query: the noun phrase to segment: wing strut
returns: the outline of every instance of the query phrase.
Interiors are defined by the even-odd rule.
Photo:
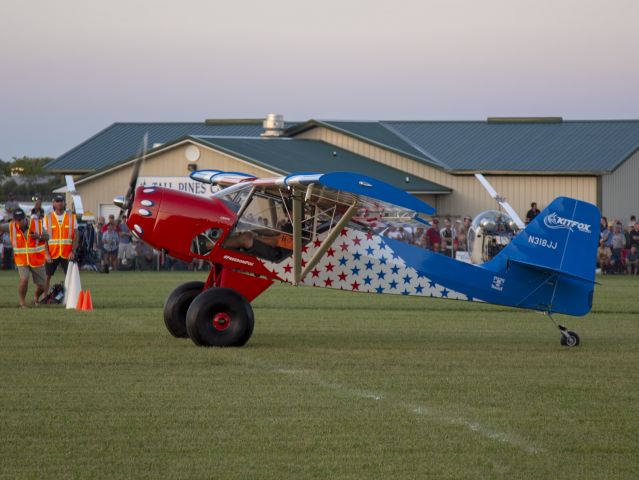
[[[301,271],[300,281],[304,279],[309,272],[313,269],[336,239],[341,233],[342,229],[345,227],[355,214],[357,209],[357,204],[353,203],[344,214],[329,234],[324,240],[313,256],[309,261],[302,272]]]
[[[302,201],[298,191],[294,190],[292,195],[293,203],[293,260],[294,268],[293,285],[298,285],[301,279],[301,268],[302,246],[302,229],[303,207]]]

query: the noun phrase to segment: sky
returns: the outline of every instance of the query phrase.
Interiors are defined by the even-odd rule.
[[[116,121],[200,122],[208,118],[263,118],[269,113],[281,113],[286,120],[483,120],[490,116],[560,116],[566,119],[639,119],[639,27],[639,2],[631,0],[327,0],[304,2],[297,0],[179,0],[112,0],[105,2],[86,0],[0,0],[0,160],[26,156],[59,156]]]

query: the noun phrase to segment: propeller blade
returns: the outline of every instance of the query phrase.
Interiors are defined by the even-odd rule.
[[[499,195],[497,192],[488,181],[481,173],[476,173],[475,176],[482,185],[493,199],[498,202],[498,203],[515,222],[520,229],[524,229],[525,225],[524,223],[509,203],[507,202],[505,197]]]
[[[504,201],[503,203],[500,203],[504,209],[515,222],[519,228],[519,229],[523,230],[525,228],[525,224],[524,223],[518,215],[511,205]]]
[[[476,173],[475,176],[492,198],[498,201],[499,196],[495,189],[492,186],[487,180],[481,173]]]
[[[133,165],[132,172],[127,192],[123,198],[117,196],[114,200],[115,204],[120,207],[120,221],[133,204],[138,178],[141,166],[144,161],[145,160],[148,148],[148,132],[144,134],[141,151],[138,156]]]
[[[83,205],[81,197],[76,190],[72,175],[65,175],[65,179],[67,188],[67,191],[72,195],[73,202],[75,209],[75,213],[79,215],[83,215],[84,213]]]

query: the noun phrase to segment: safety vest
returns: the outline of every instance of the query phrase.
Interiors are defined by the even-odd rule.
[[[31,232],[41,236],[43,232],[42,220],[32,217],[29,222],[29,227],[26,234],[20,229],[17,222],[13,221],[10,222],[10,239],[13,246],[13,251],[15,264],[19,266],[25,266],[38,267],[44,265],[45,261],[45,256],[46,242],[31,238]]]
[[[49,233],[50,238],[48,242],[50,254],[53,260],[60,257],[68,259],[72,251],[72,247],[76,222],[75,214],[65,211],[61,224],[54,212],[50,212],[45,216],[44,221],[45,228]]]

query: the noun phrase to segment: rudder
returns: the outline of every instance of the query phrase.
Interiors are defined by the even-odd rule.
[[[600,211],[595,205],[568,197],[559,197],[538,215],[504,250],[509,260],[578,278],[590,282],[594,282],[597,249],[599,238]]]
[[[556,312],[574,315],[584,315],[591,309],[596,263],[596,255],[599,238],[600,213],[597,207],[589,203],[566,197],[558,197],[546,208],[485,267],[500,271],[523,286],[520,300],[516,302],[516,306],[550,312]]]

